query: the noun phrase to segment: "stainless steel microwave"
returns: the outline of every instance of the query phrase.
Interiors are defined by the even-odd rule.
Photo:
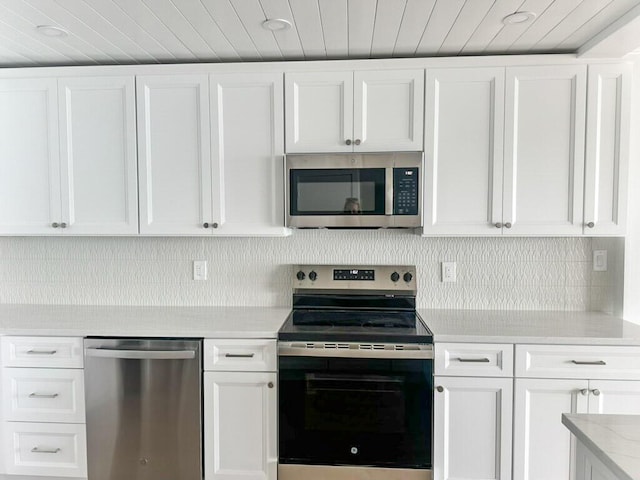
[[[422,152],[346,154],[299,154],[286,156],[286,223],[288,227],[309,228],[410,228],[422,226],[421,202],[422,198]]]

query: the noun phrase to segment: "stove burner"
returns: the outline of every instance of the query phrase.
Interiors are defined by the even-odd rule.
[[[343,326],[362,327],[401,328],[415,328],[416,322],[416,316],[415,312],[401,312],[395,311],[391,312],[379,311],[340,311],[294,310],[292,320],[294,325],[303,326],[322,326],[339,327]]]

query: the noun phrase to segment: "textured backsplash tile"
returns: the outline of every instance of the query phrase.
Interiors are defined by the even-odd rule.
[[[286,238],[121,238],[115,237],[73,238],[48,237],[0,238],[0,303],[147,305],[228,305],[283,306],[290,305],[291,265],[309,263],[362,264],[408,264],[417,266],[419,291],[418,305],[426,308],[504,309],[581,310],[611,308],[609,292],[615,280],[613,271],[593,276],[591,265],[592,240],[587,238],[424,238],[404,230],[341,231],[301,230]],[[458,282],[445,284],[440,281],[441,261],[456,261]],[[203,282],[192,281],[192,260],[208,261],[209,279]]]

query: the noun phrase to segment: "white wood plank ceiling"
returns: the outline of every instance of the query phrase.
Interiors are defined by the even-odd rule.
[[[640,4],[640,0],[0,0],[0,67],[15,66],[103,64],[264,61],[313,59],[372,58],[575,52],[597,35]],[[502,18],[517,11],[528,11],[536,14],[533,20],[523,24],[503,25]],[[262,27],[262,23],[269,18],[287,19],[292,25],[290,29],[273,32]],[[69,34],[62,37],[46,37],[35,28],[40,25],[53,25],[65,29]]]

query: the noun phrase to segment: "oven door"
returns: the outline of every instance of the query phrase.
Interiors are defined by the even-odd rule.
[[[385,468],[431,469],[432,407],[432,360],[428,358],[411,358],[410,352],[396,352],[406,358],[393,358],[393,352],[349,351],[349,357],[326,356],[326,352],[309,352],[309,356],[302,354],[283,355],[280,349],[279,362],[279,464],[349,466],[365,466]],[[380,352],[380,358],[360,358],[362,354],[374,356]],[[337,349],[332,354],[341,354]]]

